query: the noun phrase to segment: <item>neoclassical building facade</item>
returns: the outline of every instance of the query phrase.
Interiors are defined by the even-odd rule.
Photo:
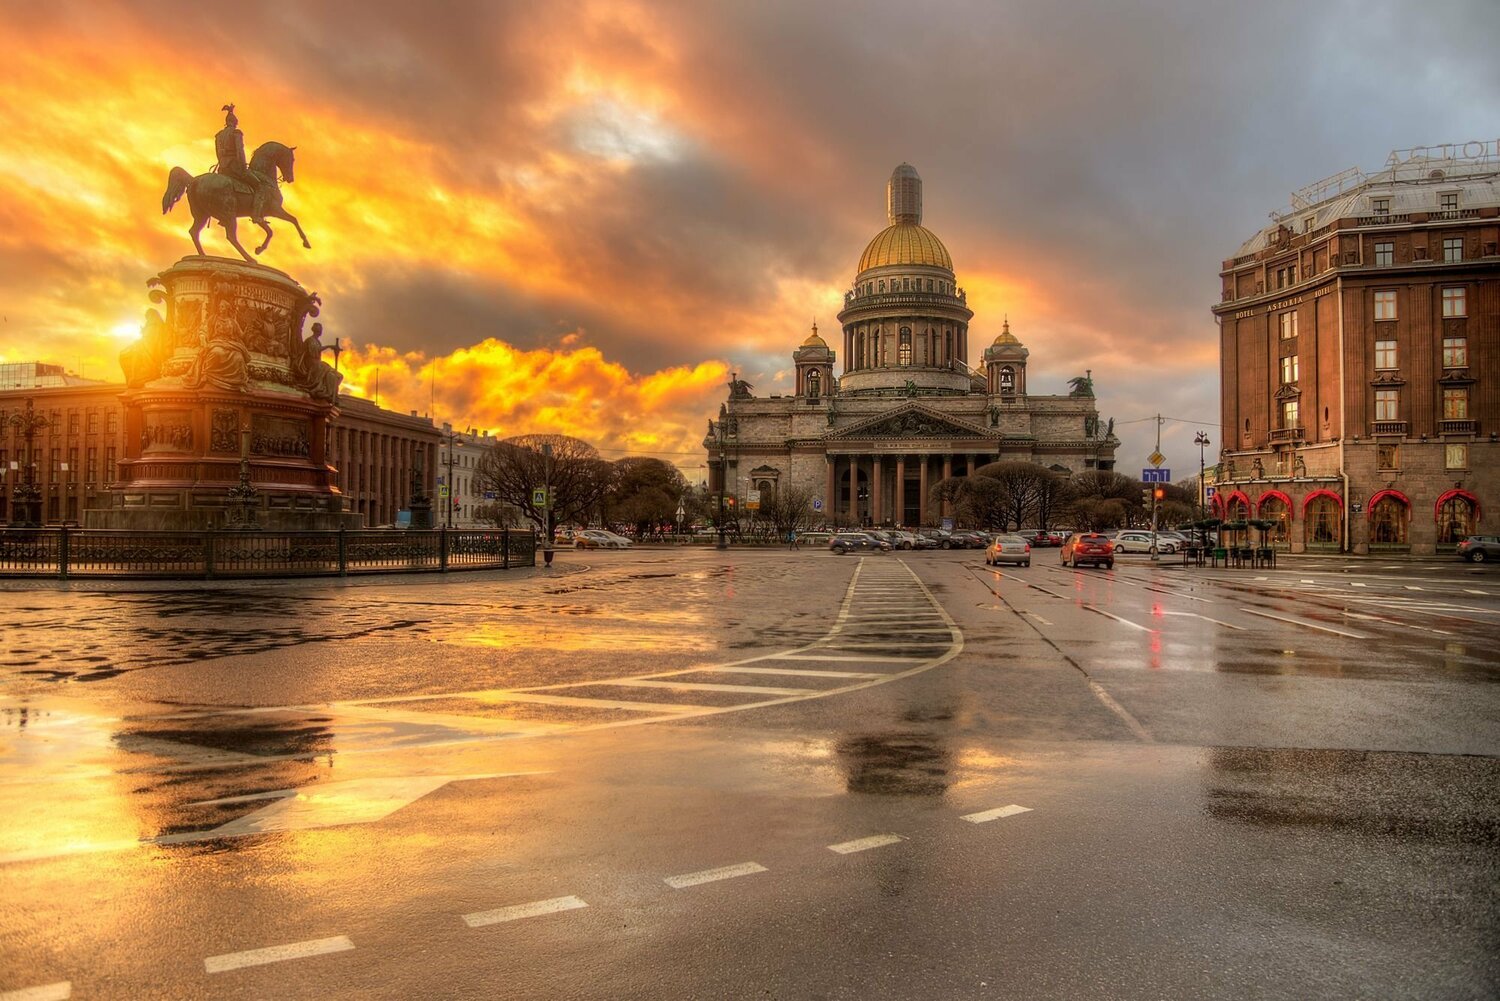
[[[756,397],[738,377],[705,438],[711,489],[748,502],[758,494],[763,501],[791,484],[809,492],[821,519],[832,525],[934,525],[952,512],[933,497],[937,483],[997,460],[1028,460],[1064,473],[1113,468],[1117,440],[1099,418],[1090,377],[1080,375],[1067,395],[1033,395],[1028,390],[1026,371],[1029,351],[1004,323],[1001,332],[983,352],[980,371],[968,365],[971,313],[945,244],[922,223],[922,182],[915,169],[902,163],[887,184],[887,225],[865,246],[839,316],[844,364],[841,376],[834,373],[838,354],[814,328],[793,354],[794,394]]]

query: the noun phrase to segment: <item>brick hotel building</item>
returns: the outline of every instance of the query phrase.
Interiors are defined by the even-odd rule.
[[[1496,533],[1500,487],[1500,147],[1500,141],[1398,151],[1374,174],[1353,168],[1306,188],[1221,266],[1222,298],[1213,311],[1220,325],[1222,445],[1214,502],[1222,517],[1270,519],[1278,544],[1295,551],[1443,553],[1466,534]]]

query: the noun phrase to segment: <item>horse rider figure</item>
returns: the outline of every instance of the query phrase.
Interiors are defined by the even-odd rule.
[[[250,217],[255,224],[264,226],[264,192],[274,181],[248,167],[243,137],[232,103],[222,107],[226,114],[225,127],[215,135],[215,144],[217,160],[216,171],[246,185],[253,197]]]

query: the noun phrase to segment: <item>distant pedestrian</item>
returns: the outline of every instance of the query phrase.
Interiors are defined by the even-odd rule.
[[[789,549],[794,550],[800,549],[800,543],[798,535],[795,529],[788,532],[789,538]]]

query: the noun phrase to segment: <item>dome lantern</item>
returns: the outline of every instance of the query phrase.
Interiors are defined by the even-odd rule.
[[[914,167],[904,161],[893,172],[888,182],[887,191],[888,218],[891,225],[905,224],[920,225],[922,221],[922,181]]]

